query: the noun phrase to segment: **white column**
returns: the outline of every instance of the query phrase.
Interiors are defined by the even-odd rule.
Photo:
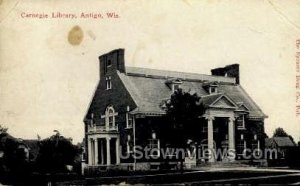
[[[233,117],[230,117],[228,121],[228,150],[232,151],[231,152],[231,153],[235,152],[235,134],[234,119]]]
[[[214,151],[214,146],[213,131],[213,122],[214,118],[212,117],[207,117],[208,123],[207,122],[208,126],[208,132],[207,130],[208,139],[208,147],[210,156],[209,161],[210,162],[215,162]]]
[[[135,119],[135,115],[132,117],[133,121],[133,149],[134,155],[133,159],[134,157],[134,162],[133,169],[135,172],[136,168],[136,159],[135,154],[136,156],[136,150],[135,152],[136,148],[136,137],[135,132],[136,126]]]
[[[91,165],[94,165],[94,140],[95,139],[91,138]]]
[[[105,164],[104,163],[104,147],[103,138],[101,138],[100,143],[100,147],[101,153],[100,151],[101,155],[101,165]]]
[[[258,142],[257,147],[258,150],[259,156],[261,152],[260,147],[260,140],[257,140],[257,144]]]
[[[95,154],[94,152],[95,156],[94,159],[95,157],[94,163],[95,161],[95,165],[98,165],[98,138],[95,138],[95,144],[94,142],[95,150]]]
[[[88,165],[92,165],[92,139],[89,139],[88,137]]]
[[[118,136],[116,139],[116,164],[120,164],[120,157],[119,152],[120,148],[119,150],[120,146],[120,142]]]
[[[247,147],[246,140],[244,140],[244,149],[243,154],[244,154]]]
[[[111,163],[110,148],[110,139],[108,136],[106,139],[106,148],[107,160],[106,164],[107,162],[107,165],[110,165]]]

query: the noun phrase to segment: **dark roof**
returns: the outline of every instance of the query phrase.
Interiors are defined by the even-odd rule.
[[[201,102],[204,106],[208,106],[212,104],[223,95],[221,94],[211,94],[213,95],[209,95],[201,97],[200,103]]]
[[[266,116],[262,111],[257,105],[245,91],[241,85],[235,84],[235,78],[231,78],[218,76],[214,76],[190,73],[185,73],[168,71],[164,71],[149,69],[140,68],[126,67],[127,74],[118,72],[118,74],[123,83],[135,102],[138,108],[134,110],[137,114],[138,112],[145,113],[155,113],[162,114],[166,112],[160,107],[162,100],[169,99],[172,93],[171,89],[164,83],[170,78],[180,78],[182,81],[181,87],[184,91],[188,91],[192,93],[196,93],[200,97],[209,95],[208,93],[203,87],[203,85],[210,81],[219,82],[218,91],[222,94],[224,94],[231,100],[235,103],[243,103],[249,110],[249,117],[256,118],[262,118]],[[214,96],[212,100],[216,99]]]
[[[273,137],[274,140],[279,147],[288,147],[295,146],[295,145],[291,139],[290,137]]]
[[[234,83],[236,82],[235,78],[230,77],[216,76],[208,75],[204,74],[192,73],[179,72],[175,71],[159,70],[146,68],[130,67],[126,67],[126,73],[127,75],[140,76],[150,77],[159,78],[178,78],[184,80],[198,80],[214,82],[215,80],[216,82],[220,81],[228,83]]]
[[[293,141],[292,141],[290,137],[275,137],[271,138],[266,138],[265,141],[265,146],[268,147],[292,147],[296,146]]]

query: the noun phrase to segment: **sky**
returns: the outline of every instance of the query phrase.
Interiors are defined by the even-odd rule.
[[[222,0],[212,0],[194,1],[190,0],[140,1],[133,0],[99,1],[53,0],[41,1],[25,0],[21,1],[11,0],[0,0],[0,124],[9,128],[9,133],[18,138],[36,139],[38,135],[44,138],[54,134],[53,130],[58,130],[64,136],[73,138],[75,143],[82,141],[84,133],[83,119],[93,95],[96,86],[99,80],[99,67],[98,56],[117,48],[125,48],[125,66],[129,66],[209,74],[211,69],[235,63],[240,63],[240,76],[242,86],[269,117],[265,121],[265,130],[270,137],[276,127],[282,127],[298,141],[300,140],[300,117],[296,117],[296,60],[295,55],[297,51],[295,41],[300,38],[300,2],[295,0],[263,0],[228,1]],[[53,13],[77,14],[78,19],[60,18],[49,18],[45,19],[29,18],[21,18],[26,14],[49,14]],[[101,13],[104,19],[80,18],[80,13]],[[113,13],[118,14],[118,18],[107,18],[106,13]],[[74,35],[75,42],[70,41],[70,33]]]

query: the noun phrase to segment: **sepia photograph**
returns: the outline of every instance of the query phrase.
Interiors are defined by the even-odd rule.
[[[211,185],[300,185],[300,2],[296,0],[247,0],[243,1],[229,0],[167,0],[163,1],[129,0],[102,1],[54,0],[37,1],[31,0],[0,0],[0,185]]]

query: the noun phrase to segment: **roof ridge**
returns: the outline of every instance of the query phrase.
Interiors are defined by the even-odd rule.
[[[228,77],[212,75],[196,73],[192,72],[184,72],[168,70],[164,70],[149,68],[136,67],[126,66],[126,75],[133,76],[138,76],[152,78],[164,79],[173,78],[179,78],[183,80],[190,81],[204,81],[202,82],[208,81],[208,82],[212,81],[228,83],[234,84],[235,82],[235,78],[233,77]]]

